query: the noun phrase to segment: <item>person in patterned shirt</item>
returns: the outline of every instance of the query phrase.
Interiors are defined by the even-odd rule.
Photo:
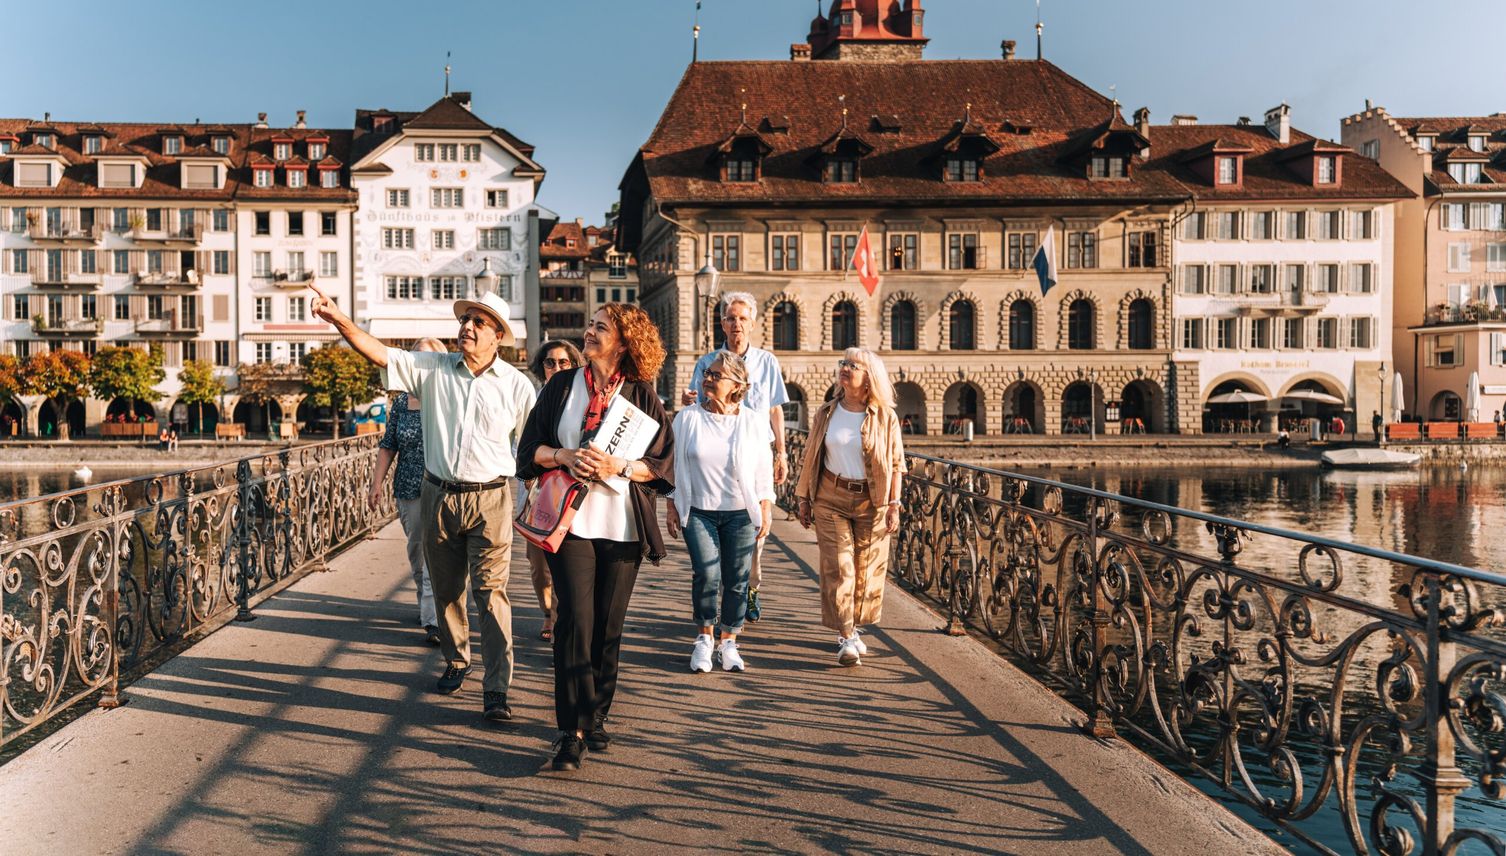
[[[374,510],[380,501],[381,491],[394,458],[397,464],[393,479],[393,491],[406,540],[407,555],[416,589],[419,608],[418,624],[423,627],[426,642],[431,645],[439,645],[437,616],[431,583],[423,557],[423,536],[420,511],[420,499],[424,469],[420,399],[403,392],[395,392],[389,398],[388,417],[368,495],[368,503]],[[444,353],[448,349],[437,338],[427,337],[417,342],[414,351]]]

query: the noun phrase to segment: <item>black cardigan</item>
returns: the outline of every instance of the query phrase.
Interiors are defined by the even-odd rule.
[[[626,380],[618,393],[658,422],[660,429],[641,460],[654,476],[649,482],[631,482],[630,499],[637,521],[641,558],[645,556],[656,566],[666,553],[657,515],[655,495],[665,495],[673,491],[673,437],[670,421],[651,383]],[[550,468],[534,462],[535,453],[540,444],[559,448],[558,430],[560,418],[576,375],[583,367],[558,372],[542,389],[522,432],[517,453],[517,479],[533,480]]]

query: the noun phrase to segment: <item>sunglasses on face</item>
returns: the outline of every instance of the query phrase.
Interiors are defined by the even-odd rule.
[[[479,329],[494,329],[491,319],[484,315],[468,313],[459,318],[459,326],[463,327],[469,324]]]
[[[543,366],[547,369],[566,369],[573,368],[574,364],[570,358],[566,357],[567,358],[555,359],[546,358],[543,362]]]

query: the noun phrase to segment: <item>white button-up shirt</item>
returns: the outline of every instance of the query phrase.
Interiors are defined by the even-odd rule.
[[[424,403],[421,410],[425,467],[433,476],[446,481],[482,483],[515,475],[516,467],[513,449],[537,397],[533,386],[524,375],[498,357],[479,375],[473,375],[458,353],[411,352],[396,348],[387,348],[386,388],[413,393]]]

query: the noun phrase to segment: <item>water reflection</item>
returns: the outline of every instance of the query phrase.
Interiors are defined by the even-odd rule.
[[[23,499],[29,499],[56,492],[90,486],[120,479],[140,477],[151,473],[139,467],[112,467],[108,465],[93,466],[90,478],[85,482],[74,474],[75,465],[66,465],[58,468],[8,467],[0,462],[0,503]]]

